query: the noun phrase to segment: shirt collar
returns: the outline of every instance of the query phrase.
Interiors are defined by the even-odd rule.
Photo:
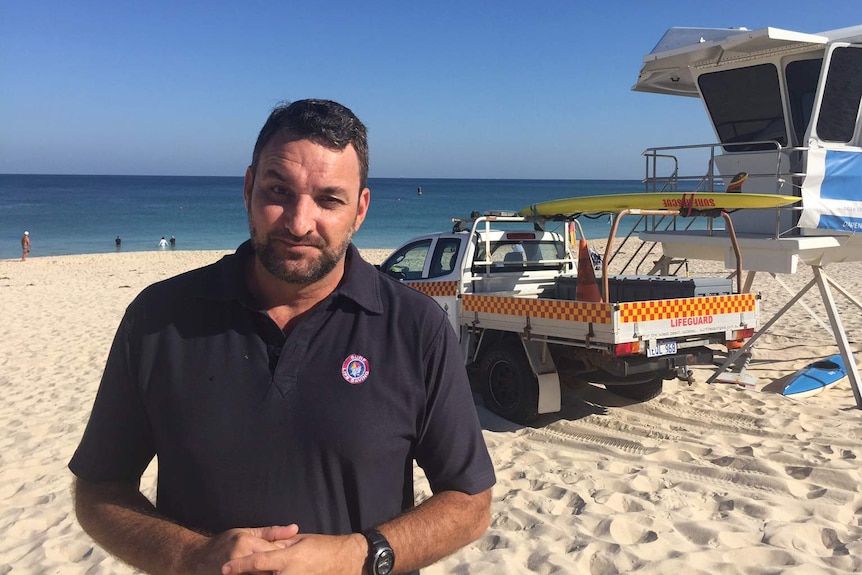
[[[346,253],[345,274],[336,290],[336,294],[349,298],[370,312],[380,314],[384,312],[380,291],[381,276],[377,268],[362,259],[358,249],[351,243]]]
[[[227,255],[210,267],[211,274],[205,274],[199,287],[199,293],[204,297],[219,300],[239,300],[248,301],[250,293],[245,282],[245,266],[249,257],[254,257],[254,251],[251,241],[247,240],[237,248],[234,254]],[[362,259],[358,249],[351,243],[346,253],[345,270],[344,276],[332,295],[350,299],[371,313],[379,314],[384,312],[380,291],[380,273],[375,267]]]

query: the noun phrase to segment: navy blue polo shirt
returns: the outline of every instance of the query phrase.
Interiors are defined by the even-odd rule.
[[[147,287],[129,306],[116,335],[86,431],[69,467],[79,478],[92,481],[137,481],[154,455],[158,458],[157,509],[183,526],[215,533],[231,528],[298,523],[302,532],[336,534],[357,532],[387,520],[413,506],[413,459],[424,469],[434,492],[449,490],[475,494],[492,487],[496,478],[481,434],[458,343],[445,313],[433,300],[385,276],[363,260],[352,245],[348,251],[345,275],[336,291],[298,320],[287,337],[256,303],[247,288],[242,270],[254,251],[248,241],[219,262]]]

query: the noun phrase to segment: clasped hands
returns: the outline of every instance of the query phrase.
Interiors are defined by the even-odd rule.
[[[360,534],[336,536],[313,534],[300,534],[296,524],[285,526],[231,529],[208,539],[199,551],[202,563],[210,565],[214,574],[219,572],[223,575],[293,575],[334,574],[357,575],[361,573],[368,549],[366,539]]]

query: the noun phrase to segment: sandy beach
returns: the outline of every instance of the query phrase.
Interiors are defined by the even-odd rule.
[[[427,575],[548,573],[605,575],[634,572],[658,574],[788,574],[857,573],[862,571],[862,416],[847,380],[812,398],[793,400],[774,392],[782,377],[815,360],[838,352],[832,336],[798,304],[759,339],[749,373],[758,379],[754,390],[730,384],[705,384],[711,370],[697,369],[695,383],[666,382],[664,394],[644,404],[626,401],[600,387],[584,384],[565,391],[562,413],[544,416],[535,427],[515,426],[477,406],[497,473],[491,527],[479,541],[423,572]],[[115,329],[128,303],[147,284],[214,261],[226,252],[163,251],[0,260],[0,420],[4,431],[0,443],[0,573],[122,574],[135,572],[94,545],[74,520],[70,494],[71,475],[66,466],[83,432]],[[779,282],[764,273],[753,284],[762,295],[763,323],[791,297]],[[862,312],[835,292],[841,318],[858,360],[862,345]],[[862,294],[862,263],[831,265],[825,270],[858,299]],[[711,262],[692,262],[691,274],[724,277],[728,271]],[[795,292],[811,278],[809,269],[779,279]],[[827,322],[816,288],[803,298],[821,320]],[[144,476],[144,492],[152,496],[155,470],[153,465]],[[430,494],[424,478],[417,471],[416,488],[420,500]],[[386,251],[364,251],[369,261],[380,262]]]

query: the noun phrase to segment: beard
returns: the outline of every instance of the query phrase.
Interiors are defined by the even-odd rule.
[[[285,232],[259,235],[249,213],[249,225],[250,235],[256,255],[266,270],[275,277],[289,284],[306,285],[314,283],[324,278],[337,266],[344,256],[355,232],[354,224],[352,224],[348,233],[341,243],[331,246],[321,237],[297,237]],[[319,255],[310,259],[288,251],[281,240],[306,246],[311,246],[319,251]]]

